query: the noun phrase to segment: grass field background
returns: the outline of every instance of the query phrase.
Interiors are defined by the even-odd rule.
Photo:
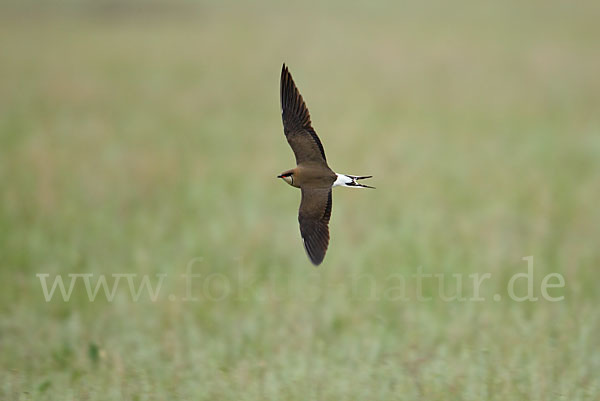
[[[600,297],[597,286],[600,257],[600,5],[595,1],[468,2],[306,2],[288,5],[264,0],[248,6],[225,3],[92,2],[2,3],[0,23],[0,400],[451,400],[600,400]],[[300,193],[274,177],[295,164],[282,132],[278,94],[281,63],[286,61],[307,103],[333,169],[346,174],[373,174],[376,190],[335,189],[329,253],[319,269],[310,265],[303,251],[296,220]],[[166,274],[155,302],[145,293],[135,302],[123,280],[111,302],[101,294],[91,303],[80,281],[67,303],[57,294],[46,303],[39,274],[69,278],[67,274],[106,274],[136,274],[136,287],[144,274],[156,285],[158,274]],[[506,287],[512,275],[528,271],[524,256],[534,256],[534,302],[509,300]],[[446,301],[439,295],[457,292],[453,274],[464,278],[463,296],[470,299],[469,274],[491,274],[481,287],[482,301]],[[549,292],[563,301],[549,302],[540,296],[540,281],[549,273],[561,273],[566,284]],[[424,302],[412,277],[419,272],[444,275],[443,292],[434,278],[423,280]],[[195,301],[185,300],[188,286],[181,276],[189,265],[198,276],[192,281]],[[528,287],[520,280],[515,292],[523,295]]]

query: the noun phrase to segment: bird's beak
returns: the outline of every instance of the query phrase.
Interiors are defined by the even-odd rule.
[[[282,178],[282,175],[278,175],[277,178]]]

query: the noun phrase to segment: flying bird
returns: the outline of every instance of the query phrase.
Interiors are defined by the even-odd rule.
[[[306,253],[313,264],[317,265],[321,264],[325,256],[329,242],[329,231],[328,224],[330,219],[332,207],[332,188],[338,186],[357,188],[374,188],[357,182],[373,176],[355,176],[335,173],[327,164],[323,146],[312,125],[308,109],[285,64],[283,64],[281,73],[280,88],[280,96],[282,117],[285,136],[296,158],[296,167],[277,175],[290,185],[301,189],[301,200],[298,216],[300,231]]]

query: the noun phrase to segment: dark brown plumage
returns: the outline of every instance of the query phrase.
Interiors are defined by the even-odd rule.
[[[350,176],[337,174],[330,169],[327,163],[323,146],[311,124],[310,114],[302,97],[293,80],[288,68],[284,64],[281,71],[280,92],[281,110],[285,136],[295,155],[297,167],[286,171],[278,176],[293,186],[301,188],[302,196],[298,216],[301,234],[306,252],[313,264],[318,265],[323,262],[329,243],[329,233],[328,224],[330,219],[332,207],[332,187],[337,185],[352,187],[369,187],[356,182],[370,176]]]
[[[282,117],[285,135],[295,155],[297,167],[294,176],[296,183],[302,189],[302,197],[298,217],[302,239],[306,251],[311,261],[316,265],[320,264],[323,260],[329,244],[329,234],[328,225],[331,214],[331,187],[336,177],[335,173],[327,166],[324,149],[321,142],[311,124],[310,114],[302,97],[294,82],[288,69],[284,64],[282,68],[280,90]]]
[[[301,188],[302,196],[298,217],[301,234],[306,252],[311,260],[315,265],[319,265],[323,260],[329,244],[329,233],[328,224],[331,216],[332,200],[332,192],[331,188],[306,188]]]
[[[307,161],[313,161],[321,163],[326,161],[325,152],[320,140],[311,125],[310,115],[302,97],[296,86],[288,69],[284,64],[282,69],[281,78],[280,89],[282,116],[285,135],[296,157],[296,164],[298,165]]]

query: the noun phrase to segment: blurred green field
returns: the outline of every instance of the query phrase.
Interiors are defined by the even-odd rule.
[[[42,8],[33,2],[0,4],[0,400],[600,400],[599,274],[600,244],[600,4],[594,1],[554,2],[385,2],[281,4],[262,0],[251,7],[224,3],[57,2]],[[332,168],[341,173],[374,175],[375,191],[334,190],[330,249],[322,267],[312,267],[302,249],[296,217],[300,193],[274,177],[295,163],[282,133],[278,97],[281,62],[287,63],[308,105]],[[68,274],[123,274],[165,276],[156,301],[143,294],[136,303],[123,280],[112,303],[100,294],[92,303],[80,281],[66,303],[57,294],[46,303],[39,274],[68,278]],[[453,275],[491,274],[480,289],[485,301],[445,301],[436,279],[424,279],[422,291],[431,300],[420,300],[412,278],[418,271],[445,275],[444,293],[454,294]],[[508,280],[528,267],[522,257],[533,255],[535,302],[517,302],[506,297]],[[563,301],[542,300],[539,284],[548,273],[561,273],[566,285],[549,291]],[[193,280],[193,302],[182,276],[189,265],[199,276]],[[404,298],[398,297],[400,278],[406,278]],[[521,280],[516,290],[520,295],[528,290]],[[465,280],[464,296],[474,293]]]

